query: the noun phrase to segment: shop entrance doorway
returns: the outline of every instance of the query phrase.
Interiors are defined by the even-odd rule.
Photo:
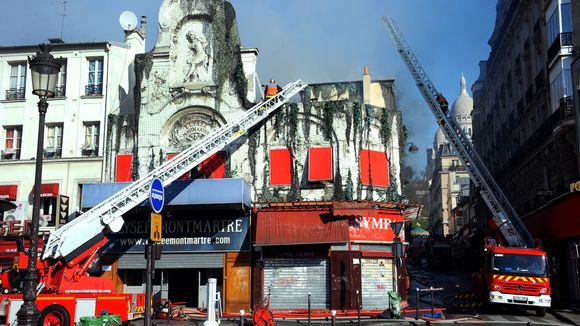
[[[223,282],[223,269],[168,269],[168,299],[173,302],[183,302],[189,307],[194,307],[207,308],[207,282],[209,278],[215,278],[217,281],[217,292],[222,292]]]

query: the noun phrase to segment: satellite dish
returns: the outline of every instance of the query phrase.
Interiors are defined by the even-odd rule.
[[[133,12],[129,11],[125,11],[120,15],[119,20],[120,24],[125,31],[132,31],[136,29],[137,25],[137,18],[135,14]]]

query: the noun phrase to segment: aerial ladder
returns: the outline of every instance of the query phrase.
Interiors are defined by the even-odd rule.
[[[41,259],[62,259],[67,263],[78,258],[80,252],[85,252],[97,243],[102,242],[103,232],[106,227],[112,232],[118,232],[124,223],[122,215],[148,198],[151,182],[154,178],[158,178],[165,187],[185,173],[189,171],[214,154],[237,140],[252,128],[275,112],[291,98],[307,86],[304,82],[298,80],[288,84],[275,96],[256,105],[225,125],[216,130],[138,180],[116,193],[70,222],[50,234]]]
[[[431,81],[407,43],[392,18],[384,17],[384,24],[395,44],[398,51],[414,78],[417,86],[438,122],[448,141],[452,144],[466,168],[475,186],[480,190],[480,194],[491,211],[495,223],[509,246],[533,248],[536,243],[499,186],[496,182],[460,126],[442,110],[437,98],[440,93]]]

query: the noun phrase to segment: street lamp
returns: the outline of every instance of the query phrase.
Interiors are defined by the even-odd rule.
[[[40,313],[35,303],[36,298],[37,278],[38,277],[36,264],[38,255],[38,241],[40,206],[40,193],[42,178],[42,171],[45,115],[48,107],[47,98],[54,97],[59,72],[62,65],[61,61],[56,59],[49,53],[51,49],[47,44],[40,44],[40,51],[37,51],[35,56],[27,58],[31,72],[32,86],[32,93],[39,97],[38,108],[39,114],[39,118],[35,172],[32,223],[30,231],[30,244],[28,254],[28,263],[26,273],[24,279],[23,300],[23,304],[17,313],[18,325],[24,325],[37,326]]]
[[[412,153],[410,154],[415,154],[419,151],[419,147],[413,143],[411,142],[412,143],[408,143],[405,145],[410,145],[408,149],[408,152]]]

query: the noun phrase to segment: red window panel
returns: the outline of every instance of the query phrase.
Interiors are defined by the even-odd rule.
[[[199,165],[199,171],[202,176],[206,178],[212,179],[217,178],[225,178],[225,166],[226,156],[224,152],[217,152],[204,161]]]
[[[290,185],[292,181],[291,164],[291,152],[287,149],[270,149],[270,185]]]
[[[333,158],[332,147],[321,147],[317,148],[309,148],[308,177],[308,181],[327,181],[333,179]]]
[[[388,159],[385,152],[380,151],[375,151],[362,149],[360,152],[360,171],[361,183],[365,185],[371,185],[375,186],[388,187],[389,185],[389,174]]]
[[[178,178],[178,180],[189,180],[191,177],[191,171],[188,171]],[[178,153],[168,153],[167,156],[167,160],[170,160],[174,158],[177,154]]]
[[[132,181],[132,170],[133,158],[132,154],[119,154],[116,158],[116,169],[115,182],[127,182]]]

